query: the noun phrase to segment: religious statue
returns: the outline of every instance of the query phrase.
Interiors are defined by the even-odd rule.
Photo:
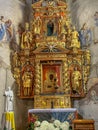
[[[54,24],[52,20],[49,20],[47,24],[47,36],[53,36],[54,34]]]
[[[58,28],[59,34],[66,34],[66,29],[65,20],[63,16],[62,15],[58,22]]]
[[[73,29],[71,33],[71,40],[72,38],[71,43],[71,47],[76,48],[80,48],[79,35],[74,26]]]
[[[81,88],[81,84],[82,76],[80,72],[77,68],[78,67],[75,67],[73,72],[72,75],[72,90],[74,94],[80,94]]]
[[[42,22],[40,17],[39,16],[35,18],[33,24],[33,28],[35,36],[36,34],[39,35],[41,34],[41,30]]]
[[[8,89],[8,90],[4,92],[4,96],[6,97],[6,103],[5,110],[6,112],[13,111],[13,92],[9,86]]]
[[[21,45],[21,49],[30,49],[32,45],[32,34],[29,30],[29,24],[27,22],[25,25],[25,32],[23,32],[22,36]]]
[[[31,72],[29,68],[27,68],[27,70],[23,73],[22,80],[23,84],[24,96],[30,96],[32,89],[33,79],[33,75],[32,70]]]

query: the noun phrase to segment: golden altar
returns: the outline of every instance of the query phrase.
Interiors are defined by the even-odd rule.
[[[71,21],[68,15],[67,3],[60,0],[48,1],[42,0],[32,4],[32,12],[33,16],[31,20],[30,24],[26,23],[25,31],[22,33],[19,45],[17,51],[13,51],[11,55],[12,67],[12,72],[18,86],[18,90],[17,94],[21,99],[28,98],[34,98],[34,108],[69,108],[73,107],[72,104],[72,100],[84,97],[87,92],[87,88],[86,86],[90,70],[90,51],[86,48],[81,50],[81,45],[79,39],[79,35],[75,27],[71,23]]]

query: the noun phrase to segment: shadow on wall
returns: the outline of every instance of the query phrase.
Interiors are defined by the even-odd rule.
[[[17,84],[14,82],[12,88],[14,95],[14,107],[15,119],[16,129],[19,130],[26,130],[28,125],[28,109],[32,109],[33,107],[33,99],[29,100],[31,99],[27,100],[29,99],[21,99],[17,96],[17,92],[18,88]]]

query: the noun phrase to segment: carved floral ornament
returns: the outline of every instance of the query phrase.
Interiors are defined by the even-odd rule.
[[[33,4],[32,5],[33,18],[31,20],[32,23],[29,29],[29,24],[27,22],[25,30],[22,34],[20,41],[19,47],[19,51],[13,52],[12,55],[12,72],[17,84],[18,88],[18,96],[21,98],[33,98],[41,95],[40,99],[42,99],[44,103],[45,102],[42,95],[57,94],[57,95],[61,94],[63,95],[65,100],[66,95],[69,96],[68,101],[70,97],[75,97],[77,98],[82,97],[87,93],[87,89],[86,85],[88,80],[90,69],[90,61],[91,57],[90,55],[90,51],[86,49],[82,50],[78,36],[78,32],[76,31],[75,27],[72,26],[71,21],[68,17],[67,5],[65,2],[57,0],[53,1],[44,1],[42,0]],[[47,76],[46,76],[48,72],[51,72],[48,78],[48,82],[46,86],[44,86],[44,81],[45,81]],[[60,108],[60,106],[61,98],[58,102]],[[51,100],[50,102],[53,100],[51,96]],[[66,107],[65,103],[63,107]],[[51,13],[51,9],[53,10]],[[37,98],[34,99],[37,100]],[[37,108],[36,104],[35,105]]]

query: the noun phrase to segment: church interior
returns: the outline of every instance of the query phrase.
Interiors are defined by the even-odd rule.
[[[98,44],[98,0],[84,0],[86,1],[78,0],[12,0],[6,1],[0,0],[0,105],[0,119],[1,123],[0,126],[0,130],[68,130],[98,130],[98,64],[98,50],[97,52]]]

